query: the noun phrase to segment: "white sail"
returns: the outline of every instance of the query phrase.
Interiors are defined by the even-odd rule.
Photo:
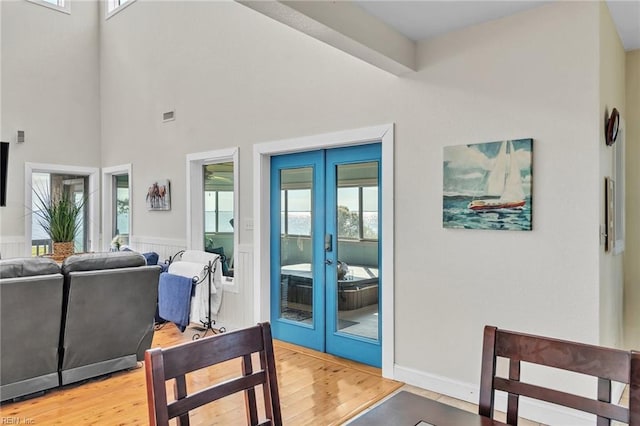
[[[522,185],[520,170],[517,160],[514,154],[514,149],[512,141],[508,141],[509,149],[509,170],[505,180],[504,191],[501,196],[500,200],[511,201],[522,200],[525,196]]]
[[[502,142],[499,152],[495,159],[494,165],[488,176],[487,183],[487,195],[492,196],[501,196],[505,189],[505,176],[507,172],[507,154],[506,152],[507,146],[506,142]]]
[[[521,209],[525,204],[525,197],[519,168],[512,141],[506,141],[501,144],[500,149],[488,178],[487,183],[487,195],[492,196],[499,196],[499,200],[495,198],[472,200],[468,205],[469,210],[484,211],[510,209]]]

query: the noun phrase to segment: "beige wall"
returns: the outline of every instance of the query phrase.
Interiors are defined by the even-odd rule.
[[[507,18],[453,33],[418,45],[419,71],[404,77],[393,76],[234,2],[137,2],[105,21],[101,16],[99,42],[89,35],[100,48],[100,71],[93,73],[94,58],[89,52],[77,80],[88,87],[70,97],[68,108],[84,105],[88,111],[74,110],[73,121],[60,130],[80,127],[89,140],[98,123],[92,112],[101,112],[101,145],[84,145],[72,137],[65,152],[73,152],[74,164],[112,166],[131,163],[133,168],[133,229],[140,240],[186,241],[186,154],[238,146],[240,150],[240,242],[250,253],[253,233],[247,226],[253,219],[253,146],[257,143],[395,122],[395,370],[397,378],[471,400],[479,379],[481,332],[485,324],[595,343],[618,341],[619,299],[602,284],[617,273],[613,259],[603,259],[598,231],[602,220],[601,178],[609,172],[602,137],[603,107],[621,103],[618,85],[601,87],[604,74],[619,75],[619,55],[614,47],[612,65],[603,65],[604,47],[615,45],[601,4],[585,2],[557,2]],[[442,229],[442,150],[444,146],[510,139],[534,138],[533,232],[470,231]],[[172,180],[172,211],[147,212],[143,195],[150,180],[161,178]],[[243,321],[251,320],[253,283],[247,281],[238,295],[230,295],[225,304],[242,313]],[[41,141],[38,149],[24,153],[16,160],[62,162],[71,158]],[[3,48],[8,45],[4,25],[27,13],[24,1],[3,9]],[[26,44],[2,54],[4,81],[24,81],[16,71],[10,80],[5,75],[5,61],[23,54],[37,56]],[[47,116],[38,115],[38,122],[54,128],[46,133],[62,141],[65,136]],[[176,110],[176,120],[162,124],[162,111]],[[2,131],[13,130],[3,108]],[[81,1],[78,10],[104,14]],[[89,86],[92,81],[100,90],[99,105],[94,104],[96,91]],[[13,106],[15,117],[28,117],[26,112]],[[80,103],[74,100],[87,91],[92,96]],[[9,24],[13,38],[18,34],[17,24]],[[52,104],[57,94],[42,94]]]
[[[396,346],[396,362],[404,368],[418,371],[425,377],[439,376],[468,383],[478,382],[479,362],[469,362],[469,354],[478,355],[482,325],[489,324],[593,342],[599,342],[598,228],[600,219],[599,178],[599,96],[599,7],[595,4],[559,3],[443,37],[419,46],[420,71],[405,78],[394,77],[235,3],[199,2],[138,2],[102,24],[103,165],[133,163],[134,191],[141,194],[148,180],[160,175],[172,179],[174,208],[168,214],[135,209],[133,227],[138,235],[185,239],[185,154],[233,146],[240,146],[240,220],[252,218],[252,148],[255,143],[386,123],[396,122]],[[500,232],[445,230],[441,226],[442,154],[443,146],[524,137],[534,138],[534,232]],[[176,108],[176,121],[161,124],[161,111]],[[250,244],[253,237],[240,226],[240,243]]]
[[[0,227],[3,241],[24,241],[25,206],[24,201],[24,162],[50,163],[75,166],[100,167],[100,140],[99,67],[96,47],[98,42],[97,3],[81,1],[71,3],[71,14],[62,13],[27,1],[1,1],[0,5],[2,38],[1,53],[2,116],[0,140],[10,142],[7,207],[0,209]],[[25,130],[26,142],[16,144],[17,130]]]
[[[640,210],[640,168],[637,163],[640,158],[640,49],[626,53],[626,101],[625,106],[626,138],[626,179],[627,183],[626,192],[626,235],[624,259],[624,277],[625,346],[638,350],[640,346],[640,261],[640,218],[638,214]]]
[[[597,146],[600,158],[600,175],[598,181],[594,183],[593,191],[600,194],[599,200],[600,224],[605,224],[604,185],[605,175],[615,179],[614,158],[614,148],[606,146],[605,139],[605,119],[615,106],[624,116],[625,90],[625,53],[614,24],[605,3],[601,1],[600,6],[599,80],[600,96],[599,108],[593,120],[599,124],[598,131]],[[602,240],[599,251],[600,263],[600,292],[599,296],[600,324],[599,344],[617,347],[623,345],[623,256],[619,254],[613,254],[613,250],[605,253]]]

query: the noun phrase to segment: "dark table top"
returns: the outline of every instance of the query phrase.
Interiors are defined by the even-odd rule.
[[[496,426],[505,424],[489,418],[448,405],[406,391],[402,391],[350,422],[349,426],[373,426],[377,425],[384,426],[392,425],[399,426],[417,426],[420,422],[437,426]]]

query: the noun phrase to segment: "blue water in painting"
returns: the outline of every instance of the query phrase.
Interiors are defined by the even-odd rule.
[[[493,211],[474,211],[467,208],[469,202],[473,200],[473,197],[465,196],[445,196],[443,199],[443,227],[448,228],[473,229],[506,230],[532,230],[531,219],[531,197],[527,197],[525,206],[521,209],[504,209]]]

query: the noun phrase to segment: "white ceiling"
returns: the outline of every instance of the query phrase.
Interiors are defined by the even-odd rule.
[[[424,0],[420,1],[388,0],[355,0],[355,3],[369,13],[414,41],[429,39],[455,30],[507,16],[548,3],[548,0],[493,0],[489,1],[481,0]],[[624,47],[628,51],[640,48],[640,0],[606,0]]]

